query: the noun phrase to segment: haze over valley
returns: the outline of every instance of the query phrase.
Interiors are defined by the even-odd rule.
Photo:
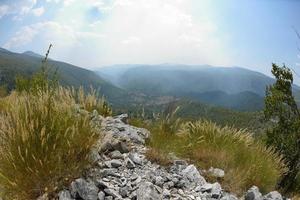
[[[288,0],[87,0],[0,0],[0,200],[150,200],[300,200],[300,6],[300,1]]]

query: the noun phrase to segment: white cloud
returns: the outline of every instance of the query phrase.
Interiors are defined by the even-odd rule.
[[[231,58],[225,46],[223,35],[218,35],[218,28],[214,21],[207,16],[205,4],[196,14],[191,11],[194,5],[191,0],[113,0],[109,1],[105,0],[46,0],[49,2],[62,3],[67,6],[57,12],[53,21],[37,23],[21,28],[5,45],[6,48],[14,48],[31,44],[37,44],[39,41],[43,43],[54,43],[60,53],[58,59],[63,59],[79,65],[87,67],[118,63],[145,63],[149,64],[170,62],[175,63],[197,64],[206,63],[214,65],[225,65],[229,62]],[[97,8],[101,14],[100,18],[95,17],[94,21],[85,16],[93,8]]]
[[[38,8],[32,9],[31,11],[34,15],[39,17],[39,16],[43,15],[45,11],[44,7],[40,7]]]
[[[24,17],[25,16],[30,13],[35,13],[42,12],[39,10],[35,10],[34,7],[36,6],[37,2],[37,0],[24,0],[20,1],[17,1],[13,3],[10,3],[8,7],[7,5],[5,9],[5,14],[8,15],[12,15],[12,19],[15,20],[21,21]],[[0,17],[1,15],[1,8],[0,9]]]
[[[141,39],[137,37],[131,36],[133,37],[130,37],[122,41],[121,42],[121,43],[126,45],[135,44],[139,44],[141,41]]]
[[[61,1],[59,0],[46,0],[46,2],[50,3],[54,2],[55,3],[59,3]]]
[[[72,4],[72,2],[73,4],[75,0],[63,0],[64,6],[68,6]]]
[[[79,31],[78,32],[74,30],[69,26],[63,25],[53,21],[43,22],[34,24],[27,26],[22,27],[13,37],[4,44],[4,48],[8,48],[9,49],[21,47],[30,43],[35,42],[42,40],[41,42],[46,44],[53,43],[58,46],[62,47],[72,46],[76,44],[80,44],[81,40],[87,39],[91,39],[91,40],[104,37],[103,35],[95,33]]]
[[[7,5],[1,5],[0,8],[0,19],[4,16],[8,14],[9,12],[9,6]]]

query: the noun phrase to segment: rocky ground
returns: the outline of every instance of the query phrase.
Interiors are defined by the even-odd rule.
[[[58,200],[73,200],[77,199],[86,200],[112,200],[116,199],[139,200],[154,200],[171,199],[178,200],[182,199],[195,200],[210,199],[233,200],[239,199],[235,195],[223,191],[220,183],[208,183],[201,174],[201,170],[183,160],[175,160],[172,166],[166,168],[153,163],[146,159],[144,155],[146,150],[145,143],[145,139],[151,134],[146,129],[138,128],[131,126],[126,123],[127,119],[127,115],[121,115],[114,118],[110,117],[104,118],[94,112],[92,116],[93,123],[96,127],[101,128],[104,137],[91,154],[91,158],[95,164],[88,170],[84,176],[73,181],[70,186],[58,194]],[[279,200],[284,199],[278,192],[274,191],[263,196],[260,192],[258,188],[254,186],[240,199],[253,200]],[[224,170],[211,168],[211,172],[216,176],[224,176]]]

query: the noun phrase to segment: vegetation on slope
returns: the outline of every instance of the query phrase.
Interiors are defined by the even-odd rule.
[[[97,98],[95,91],[85,94],[82,89],[78,91],[61,87],[58,84],[55,80],[48,80],[48,74],[45,66],[43,66],[41,71],[29,79],[22,78],[17,81],[17,90],[12,92],[9,96],[0,98],[0,196],[5,199],[18,199],[23,200],[34,199],[45,192],[50,193],[60,189],[64,184],[68,184],[72,179],[79,176],[82,171],[89,163],[89,157],[91,149],[95,143],[99,138],[99,133],[95,131],[90,122],[90,115],[86,112],[80,112],[81,107],[90,111],[95,109],[103,115],[107,115],[111,114],[111,110],[103,98]]]
[[[180,119],[172,118],[171,114],[159,119],[145,126],[151,130],[151,137],[148,143],[151,148],[147,154],[150,160],[165,164],[169,164],[169,154],[174,152],[176,156],[187,159],[194,163],[202,169],[207,169],[211,167],[217,167],[225,170],[226,174],[224,178],[220,180],[224,188],[229,191],[241,194],[253,185],[257,185],[264,192],[272,190],[276,187],[277,182],[281,176],[285,171],[285,166],[280,156],[271,149],[265,147],[265,145],[253,139],[251,135],[244,130],[238,130],[227,126],[222,128],[214,123],[204,120],[180,123]]]
[[[59,81],[61,85],[66,86],[71,86],[77,88],[81,86],[87,89],[91,86],[96,89],[100,89],[102,94],[106,96],[113,103],[119,103],[119,98],[126,100],[126,94],[123,90],[100,78],[98,75],[91,71],[66,63],[48,59],[47,63],[49,67],[49,73],[50,75],[57,71],[59,75]],[[16,53],[11,52],[0,48],[0,85],[6,85],[9,91],[15,89],[15,78],[19,75],[26,78],[30,77],[34,74],[41,70],[41,64],[42,58],[37,56],[33,56],[27,53],[22,54]]]
[[[274,147],[279,152],[284,155],[289,169],[280,182],[280,187],[284,188],[285,192],[298,191],[299,193],[300,187],[300,111],[293,95],[292,87],[293,77],[291,70],[284,66],[280,67],[273,63],[272,73],[277,78],[275,83],[267,88],[265,101],[266,107],[265,112],[265,117],[272,122],[272,126],[267,132],[267,144]]]
[[[147,95],[166,96],[166,95],[184,98],[189,98],[193,100],[241,111],[255,111],[262,110],[264,105],[263,99],[265,92],[265,87],[275,81],[271,78],[260,73],[245,69],[236,67],[228,68],[223,67],[203,66],[175,65],[132,65],[123,65],[119,66],[112,66],[98,70],[101,77],[105,77],[122,88],[132,92],[140,92]]]

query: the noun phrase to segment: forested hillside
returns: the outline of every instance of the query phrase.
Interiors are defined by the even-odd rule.
[[[59,75],[59,80],[61,84],[69,86],[76,87],[82,86],[87,88],[91,86],[96,89],[101,91],[102,94],[108,97],[109,100],[113,103],[117,103],[116,99],[123,97],[125,102],[127,93],[121,89],[106,81],[93,72],[70,64],[49,59],[48,64],[49,68],[52,74],[57,71]],[[4,49],[0,49],[0,85],[6,85],[9,91],[15,87],[15,79],[17,75],[21,75],[27,77],[33,74],[39,70],[41,66],[42,56],[32,52],[26,52],[22,54],[14,53]]]

